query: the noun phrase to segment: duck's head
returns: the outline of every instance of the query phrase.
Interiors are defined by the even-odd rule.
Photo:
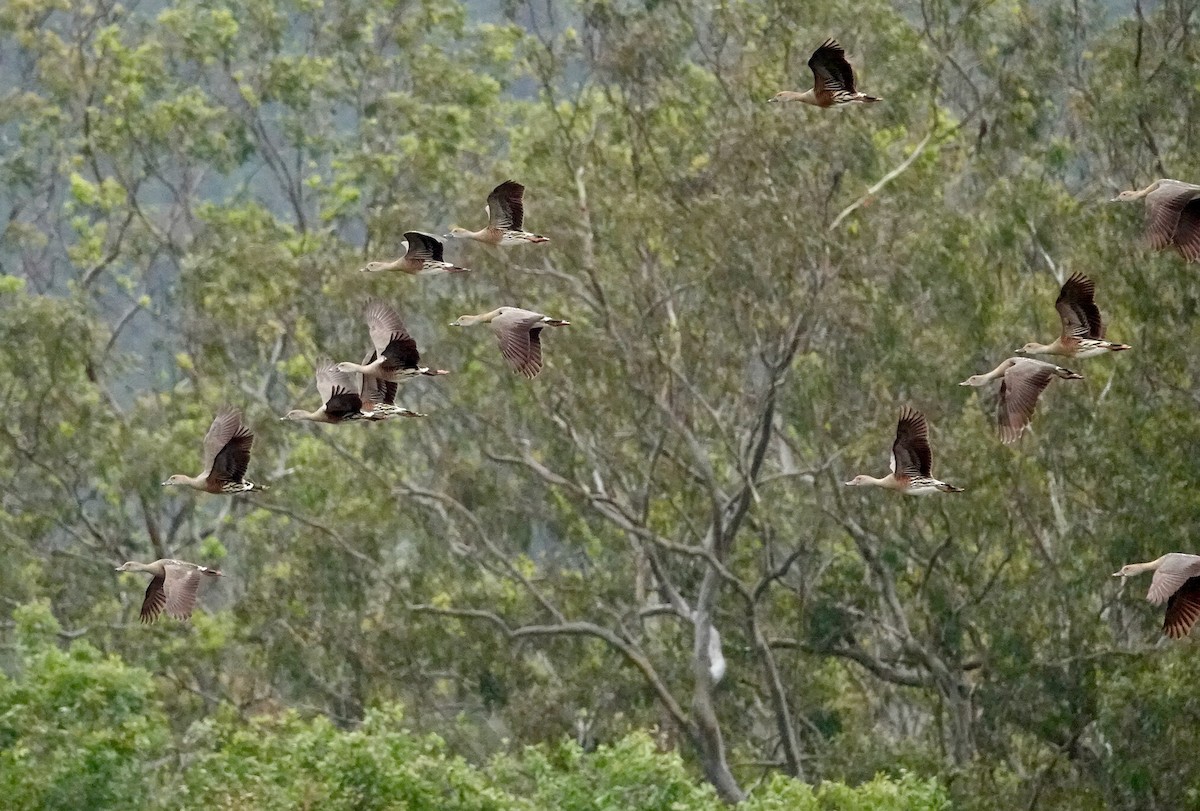
[[[161,486],[178,486],[186,484],[186,477],[180,474],[173,474],[168,479],[161,483]]]
[[[777,93],[768,100],[768,103],[782,103],[796,101],[803,101],[808,97],[806,93],[788,90],[784,90]]]
[[[511,308],[501,307],[491,311],[476,315],[463,315],[450,324],[452,326],[470,326],[482,323],[488,323],[505,314]]]

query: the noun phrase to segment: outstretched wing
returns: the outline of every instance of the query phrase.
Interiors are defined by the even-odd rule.
[[[1163,631],[1169,637],[1173,639],[1181,638],[1187,635],[1200,617],[1200,577],[1191,577],[1168,599],[1164,622]]]
[[[814,74],[814,92],[819,95],[825,93],[836,95],[840,93],[856,94],[854,71],[846,58],[844,49],[834,39],[828,39],[811,55],[808,65]]]
[[[542,370],[542,358],[540,340],[541,327],[533,328],[545,318],[542,314],[517,308],[506,308],[505,312],[491,321],[491,326],[498,340],[502,354],[514,369],[527,378],[534,378]]]
[[[208,478],[215,478],[220,482],[239,482],[246,478],[246,468],[250,467],[250,450],[254,445],[254,434],[250,433],[250,429],[242,425],[221,451],[213,462],[213,469]]]
[[[523,197],[525,186],[512,180],[506,180],[492,191],[488,198],[489,227],[503,231],[508,230],[521,230],[523,226]]]
[[[384,357],[386,366],[392,370],[403,368],[415,368],[419,363],[419,354],[415,340],[411,337],[397,311],[392,307],[378,300],[371,299],[364,310],[364,315],[375,351]]]
[[[203,469],[199,478],[206,478],[212,470],[214,461],[220,452],[235,435],[241,425],[241,412],[235,408],[225,407],[217,414],[206,433],[203,443],[202,459]]]
[[[336,364],[329,358],[322,358],[317,361],[315,374],[318,391],[325,409],[325,413],[334,418],[345,417],[360,410],[362,403],[359,393],[359,387],[351,375],[338,369]]]
[[[434,235],[422,232],[409,231],[404,233],[404,239],[409,244],[404,258],[410,260],[443,262],[443,243]]]
[[[1031,421],[1040,395],[1054,377],[1053,365],[1025,359],[1021,359],[1008,369],[1004,376],[1000,391],[998,410],[998,422],[1002,442],[1008,444],[1017,441]]]
[[[1100,312],[1094,301],[1094,282],[1080,273],[1074,273],[1063,285],[1055,304],[1062,323],[1062,336],[1069,337],[1099,339],[1103,338],[1104,329]]]
[[[324,356],[317,359],[314,366],[316,383],[320,399],[324,403],[334,396],[335,392],[345,391],[354,389],[352,378],[348,373],[340,371],[330,357]]]
[[[190,619],[195,604],[200,582],[203,575],[197,568],[167,564],[165,582],[165,610],[168,616],[182,620]]]
[[[932,461],[932,452],[928,441],[926,420],[922,414],[905,406],[901,411],[897,427],[897,432],[892,448],[892,470],[897,478],[911,478],[915,476],[931,477]]]
[[[166,604],[167,599],[164,589],[164,577],[154,576],[146,590],[142,607],[140,613],[140,622],[148,624],[154,622]]]
[[[1200,212],[1195,205],[1200,198],[1200,186],[1169,180],[1162,180],[1157,188],[1145,198],[1146,224],[1146,238],[1150,247],[1155,250],[1161,250],[1174,245],[1187,257],[1185,250],[1180,244],[1179,238],[1183,237],[1187,241],[1192,238],[1193,224]]]
[[[1181,255],[1189,262],[1200,261],[1200,196],[1190,200],[1182,207],[1175,230],[1174,239],[1175,246]]]
[[[1147,600],[1154,604],[1163,604],[1191,578],[1200,576],[1200,556],[1177,553],[1169,553],[1164,561],[1155,571],[1147,595]]]

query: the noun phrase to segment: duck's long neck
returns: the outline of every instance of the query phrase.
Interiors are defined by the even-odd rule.
[[[1128,575],[1139,574],[1148,571],[1155,571],[1161,566],[1166,557],[1166,554],[1152,561],[1141,563],[1130,564],[1126,567]]]
[[[890,477],[877,478],[864,474],[861,477],[860,486],[864,485],[880,487],[888,487],[890,482]]]
[[[481,323],[487,323],[492,321],[499,316],[501,307],[489,312],[477,315],[464,317],[463,321],[464,325],[473,325]]]
[[[1049,354],[1054,352],[1059,348],[1057,339],[1056,341],[1050,344],[1031,343],[1024,351],[1027,354]]]
[[[1164,181],[1161,179],[1155,181],[1145,188],[1139,191],[1135,192],[1131,199],[1140,199],[1145,197],[1152,192],[1159,188]]]
[[[352,362],[345,362],[339,365],[343,371],[350,373],[372,374],[380,368],[383,364],[383,358],[378,358],[374,361],[366,366]]]
[[[993,381],[1003,376],[1009,368],[1013,365],[1013,360],[1009,358],[1000,363],[995,369],[981,376],[984,381]]]
[[[196,489],[200,489],[202,490],[207,488],[207,479],[199,476],[191,476],[184,474],[179,474],[180,481],[177,483]]]
[[[811,88],[803,92],[793,91],[783,91],[778,94],[776,98],[781,102],[799,102],[819,106],[816,101],[815,88]]]
[[[326,415],[326,408],[323,404],[319,409],[309,412],[302,409],[295,409],[291,411],[281,419],[293,421],[307,421],[324,422],[328,421]]]

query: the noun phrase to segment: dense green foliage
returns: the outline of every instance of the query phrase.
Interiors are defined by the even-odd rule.
[[[77,640],[66,653],[55,645],[56,622],[43,605],[18,610],[20,660],[14,680],[0,679],[0,778],[6,808],[170,809],[175,808],[238,809],[404,809],[408,811],[627,811],[701,811],[723,807],[711,787],[695,782],[677,755],[659,753],[649,736],[635,733],[585,755],[574,742],[527,748],[477,769],[449,752],[436,736],[419,737],[406,730],[401,712],[394,708],[368,712],[356,731],[340,731],[324,717],[304,722],[294,712],[244,723],[231,714],[195,722],[175,747],[164,746],[170,735],[149,674]],[[826,783],[815,789],[784,777],[764,785],[747,808],[762,811],[785,808],[794,811],[940,811],[946,807],[944,792],[933,782],[904,775],[895,780],[881,777],[856,788]]]
[[[463,807],[569,807],[567,796],[629,808],[748,799],[749,807],[804,807],[810,783],[830,808],[896,807],[870,793],[909,792],[915,807],[938,807],[941,785],[957,809],[1185,808],[1194,805],[1200,778],[1179,760],[1195,737],[1200,668],[1191,643],[1162,644],[1159,613],[1108,575],[1127,561],[1192,550],[1200,438],[1195,269],[1139,244],[1140,211],[1103,201],[1161,175],[1200,180],[1200,75],[1193,1],[1114,9],[1098,3],[991,4],[951,0],[644,2],[514,0],[498,9],[411,0],[176,0],[148,5],[89,0],[7,0],[0,9],[0,562],[2,786],[31,807],[141,807],[189,793],[228,807],[335,807],[364,799],[455,788]],[[1080,362],[1085,381],[1050,387],[1029,436],[1003,448],[992,427],[995,392],[956,387],[1029,341],[1053,338],[1057,285],[1076,269],[1094,278],[1111,337],[1134,351]],[[277,421],[293,405],[314,406],[313,359],[359,359],[367,339],[358,314],[368,294],[396,303],[430,363],[454,374],[405,386],[401,402],[429,419],[314,427]],[[527,184],[527,224],[553,242],[505,251],[453,244],[446,253],[475,272],[427,279],[355,273],[365,258],[392,258],[403,231],[480,225],[486,192],[507,176]],[[240,405],[258,435],[250,475],[272,490],[226,500],[160,489],[168,473],[197,471],[200,437],[221,403]],[[928,414],[939,476],[968,492],[918,501],[842,487],[854,472],[881,474],[901,404]],[[145,579],[111,572],[120,561],[173,556],[224,568],[191,623],[136,624]],[[448,330],[448,321],[507,303],[571,319],[546,339],[547,371],[530,383],[506,370],[486,330]],[[765,104],[777,89],[805,87],[807,53],[830,34],[842,39],[878,105],[836,113]],[[48,603],[70,647],[23,642],[39,601]],[[719,684],[709,678],[710,648],[728,665]]]

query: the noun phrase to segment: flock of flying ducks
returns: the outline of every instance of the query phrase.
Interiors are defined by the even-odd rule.
[[[1200,186],[1170,179],[1161,179],[1140,190],[1121,191],[1113,202],[1146,201],[1146,240],[1153,250],[1173,248],[1188,262],[1200,261]],[[1007,444],[1018,440],[1030,424],[1039,396],[1054,379],[1079,380],[1083,376],[1069,369],[1029,357],[1009,357],[990,372],[969,377],[959,385],[977,387],[1001,380],[997,417],[1000,439]],[[1080,359],[1130,349],[1128,345],[1105,341],[1103,321],[1094,300],[1094,282],[1077,272],[1062,286],[1056,305],[1063,326],[1060,336],[1050,344],[1028,343],[1017,353],[1024,355],[1051,355]],[[1155,573],[1146,599],[1155,604],[1167,603],[1163,631],[1170,639],[1186,636],[1200,617],[1200,556],[1171,552],[1151,562],[1126,565],[1113,576],[1125,577],[1151,570]],[[925,417],[907,406],[901,410],[891,457],[891,472],[880,479],[861,474],[845,484],[852,486],[876,486],[911,495],[964,491],[932,477],[932,454]],[[799,102],[823,108],[875,103],[882,99],[857,91],[854,72],[841,46],[830,38],[815,51],[807,62],[815,80],[812,88],[802,92],[782,90],[768,101],[776,103]]]
[[[969,376],[960,386],[982,387],[995,380],[1001,381],[997,411],[997,423],[1001,441],[1006,444],[1016,442],[1030,425],[1039,396],[1055,378],[1070,380],[1084,379],[1082,375],[1052,363],[1028,357],[1009,357],[988,373]],[[1104,340],[1105,329],[1100,312],[1094,301],[1094,282],[1077,272],[1062,285],[1056,304],[1062,326],[1060,336],[1050,344],[1026,343],[1018,353],[1056,355],[1080,359],[1130,349],[1128,345]],[[936,492],[963,492],[963,490],[932,477],[932,457],[924,415],[905,407],[901,413],[892,451],[891,473],[879,479],[866,475],[857,476],[846,484],[852,486],[877,486],[911,495],[924,495]]]
[[[399,384],[424,376],[441,376],[449,372],[421,365],[417,346],[394,307],[373,298],[363,311],[371,343],[362,363],[318,359],[315,374],[321,405],[315,411],[292,410],[281,419],[334,423],[426,416],[394,404]],[[1064,283],[1055,304],[1062,324],[1060,336],[1047,345],[1031,341],[991,371],[969,377],[959,385],[977,387],[1001,380],[996,420],[1002,443],[1016,442],[1030,425],[1038,398],[1054,379],[1082,380],[1082,374],[1026,355],[1050,355],[1080,359],[1131,349],[1128,345],[1106,341],[1104,323],[1094,300],[1095,284],[1078,272]],[[405,232],[401,258],[367,263],[362,272],[398,271],[418,276],[469,271],[443,259],[444,239],[471,240],[498,247],[545,243],[548,238],[524,230],[524,186],[510,179],[493,189],[487,200],[488,224],[478,231],[455,227],[442,238],[423,232]],[[228,407],[217,414],[204,438],[200,475],[172,474],[163,486],[185,486],[208,493],[229,495],[267,488],[245,479],[254,438],[238,410]],[[1154,251],[1173,247],[1188,262],[1200,261],[1200,186],[1162,178],[1143,189],[1121,192],[1113,201],[1145,201],[1147,242]],[[1167,603],[1163,632],[1172,639],[1186,636],[1200,617],[1200,556],[1171,552],[1151,562],[1125,565],[1114,577],[1154,571],[1147,599],[1154,604]],[[909,495],[964,491],[932,477],[932,453],[925,416],[906,406],[901,411],[892,448],[890,473],[881,478],[858,474],[847,486],[876,486]],[[543,368],[540,332],[546,327],[568,326],[568,321],[506,305],[482,314],[460,316],[451,326],[490,325],[504,358],[515,371],[532,380]],[[216,569],[165,558],[148,564],[129,561],[116,570],[151,573],[140,616],[142,622],[153,622],[162,611],[181,620],[190,617],[201,581],[222,574]],[[881,98],[857,91],[855,73],[839,43],[829,38],[807,60],[815,83],[808,91],[780,91],[768,101],[775,103],[799,102],[825,109],[880,102]]]
[[[375,298],[369,300],[362,313],[371,342],[361,363],[320,358],[315,365],[316,386],[322,404],[314,410],[293,409],[280,419],[334,424],[426,416],[395,404],[400,384],[422,377],[437,377],[450,372],[422,365],[417,345],[395,308]],[[245,478],[255,437],[237,408],[223,408],[214,418],[203,440],[200,474],[173,474],[162,486],[182,486],[212,494],[230,495],[269,489]],[[503,306],[481,314],[460,316],[449,326],[464,327],[487,323],[496,337],[501,354],[516,373],[533,380],[543,369],[541,333],[544,328],[568,326],[571,322],[517,307]],[[116,570],[151,573],[140,614],[141,622],[151,623],[162,613],[180,619],[190,618],[202,581],[222,575],[216,569],[174,559],[162,559],[146,564],[130,560]],[[454,227],[444,238],[471,240],[498,247],[545,243],[550,239],[524,230],[524,186],[509,179],[495,188],[487,198],[488,225],[477,231]],[[360,270],[367,272],[401,271],[415,276],[465,272],[469,269],[444,261],[442,239],[428,233],[405,232],[401,258],[386,262],[370,262]]]

